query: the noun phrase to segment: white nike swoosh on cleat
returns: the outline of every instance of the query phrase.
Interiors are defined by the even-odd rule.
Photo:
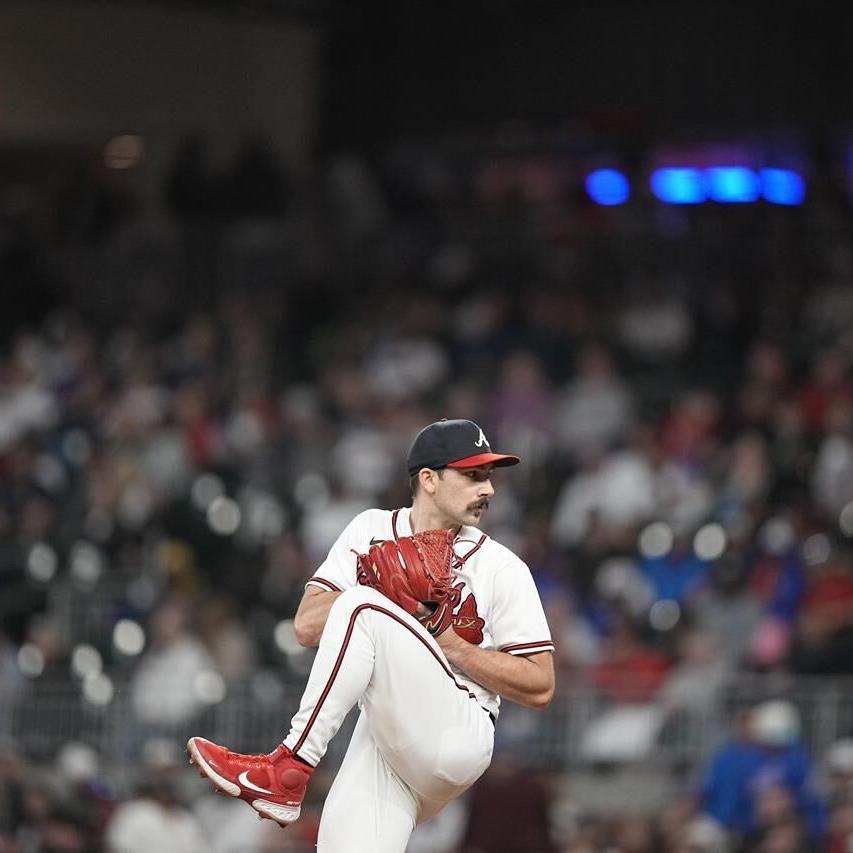
[[[255,792],[269,794],[273,794],[272,790],[257,786],[248,780],[248,771],[243,771],[238,777],[238,782],[245,787]]]

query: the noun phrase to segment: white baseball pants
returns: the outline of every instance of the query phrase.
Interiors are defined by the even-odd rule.
[[[493,721],[464,685],[457,681],[437,643],[415,619],[374,589],[358,586],[342,593],[332,605],[301,704],[284,743],[312,764],[318,763],[349,710],[358,702],[362,711],[341,767],[327,797],[322,814],[318,844],[318,853],[403,853],[415,825],[437,813],[450,800],[460,795],[485,771],[491,759],[494,739]]]

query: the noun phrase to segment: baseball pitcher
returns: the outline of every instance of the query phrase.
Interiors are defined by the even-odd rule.
[[[295,618],[296,634],[302,645],[319,647],[298,711],[282,744],[266,755],[238,754],[198,736],[187,741],[191,760],[222,792],[244,800],[261,815],[285,826],[296,820],[313,771],[351,708],[357,703],[361,711],[349,747],[324,804],[318,839],[320,853],[404,853],[414,826],[435,814],[474,783],[490,764],[501,696],[531,708],[544,708],[554,691],[553,642],[529,568],[515,554],[477,529],[494,492],[493,469],[519,463],[519,457],[492,452],[482,429],[470,420],[442,420],[424,427],[415,438],[406,460],[413,493],[412,506],[392,511],[370,509],[355,517],[332,547],[326,559],[309,580]]]

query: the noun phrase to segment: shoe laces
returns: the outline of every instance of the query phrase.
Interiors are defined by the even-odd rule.
[[[252,766],[261,766],[272,762],[268,754],[244,754],[229,750],[226,750],[225,756],[227,760],[231,761],[235,760],[243,764],[248,764]]]

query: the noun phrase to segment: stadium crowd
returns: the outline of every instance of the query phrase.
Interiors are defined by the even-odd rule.
[[[844,702],[828,743],[815,744],[815,707],[796,703],[790,685],[841,684],[853,673],[853,224],[843,181],[816,170],[804,205],[665,205],[640,190],[622,207],[598,207],[583,194],[574,152],[521,140],[397,146],[375,160],[350,154],[334,157],[313,177],[297,180],[257,141],[219,172],[196,138],[180,151],[154,204],[139,191],[133,169],[92,168],[43,205],[38,186],[7,184],[0,209],[0,275],[6,302],[0,363],[0,852],[309,849],[325,782],[319,773],[304,820],[282,834],[206,796],[178,765],[179,732],[243,689],[276,708],[266,731],[252,733],[260,748],[286,724],[286,688],[301,683],[309,654],[295,647],[291,620],[305,581],[347,521],[363,507],[406,505],[405,451],[418,427],[439,417],[469,417],[483,425],[493,445],[520,455],[524,464],[504,474],[484,526],[528,561],[546,606],[557,649],[558,691],[596,696],[595,712],[571,738],[571,753],[531,763],[524,759],[524,716],[506,707],[495,765],[462,802],[414,835],[412,853],[697,853],[853,851],[853,719]],[[681,768],[679,793],[651,810],[584,810],[568,784],[578,763],[605,769],[650,761],[675,730],[709,743],[700,763]],[[108,754],[81,735],[55,742],[69,708],[51,697],[80,697],[98,706],[126,702],[126,721]],[[732,681],[776,685],[712,734],[694,727]]]

